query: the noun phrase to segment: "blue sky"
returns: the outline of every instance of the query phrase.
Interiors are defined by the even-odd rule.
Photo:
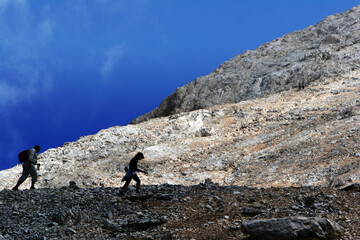
[[[81,136],[94,134],[102,129],[118,125],[126,125],[133,119],[157,107],[164,98],[180,87],[194,80],[198,77],[208,74],[222,63],[247,50],[253,50],[264,43],[296,30],[301,30],[322,20],[326,16],[345,11],[357,5],[358,1],[344,0],[174,0],[0,0],[0,171],[18,164],[17,153],[38,143],[42,148],[42,152],[47,149],[62,146],[63,143],[76,140]]]

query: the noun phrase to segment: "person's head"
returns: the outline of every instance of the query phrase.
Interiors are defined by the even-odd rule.
[[[139,152],[135,155],[135,158],[138,160],[144,159],[144,157],[143,153]]]
[[[40,146],[39,145],[35,145],[34,148],[38,154],[39,151],[40,153]]]

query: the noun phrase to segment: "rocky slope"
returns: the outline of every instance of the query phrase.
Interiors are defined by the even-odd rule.
[[[135,193],[134,189],[130,189],[126,194],[118,196],[119,188],[108,188],[104,187],[90,188],[80,188],[75,185],[68,187],[33,190],[16,191],[6,190],[0,191],[0,239],[156,239],[166,240],[175,239],[248,239],[242,228],[249,220],[260,219],[277,219],[285,222],[290,216],[291,219],[310,220],[314,217],[321,218],[328,222],[340,224],[343,229],[341,239],[346,240],[353,240],[360,239],[359,219],[360,191],[341,191],[333,189],[316,187],[253,189],[237,186],[220,186],[209,181],[193,186],[167,185],[148,185],[143,187],[141,193]],[[314,236],[319,226],[301,231],[302,236]],[[282,237],[277,239],[292,239],[292,232],[287,231],[287,238]],[[300,230],[307,226],[295,226]],[[271,231],[266,233],[267,238],[271,235]],[[265,239],[264,235],[259,235],[261,239]],[[330,231],[323,227],[323,231]],[[275,225],[270,227],[276,229]]]
[[[265,44],[254,51],[247,52],[220,66],[216,71],[184,87],[186,94],[180,99],[189,99],[196,95],[205,103],[201,108],[228,101],[218,97],[218,93],[222,96],[232,96],[224,93],[230,89],[239,96],[229,102],[256,97],[257,98],[230,104],[218,105],[203,109],[186,112],[195,108],[176,107],[181,112],[166,117],[151,119],[136,125],[118,126],[103,130],[94,135],[81,137],[78,141],[66,143],[61,147],[48,150],[41,154],[39,161],[42,165],[38,187],[62,187],[72,179],[82,186],[119,186],[124,173],[123,168],[138,151],[145,153],[145,160],[139,163],[150,172],[148,176],[141,176],[144,184],[182,184],[187,185],[198,184],[208,177],[219,184],[235,184],[256,187],[299,186],[317,185],[341,187],[360,181],[359,170],[360,148],[359,144],[360,70],[360,25],[360,5],[346,12],[328,17],[320,23],[307,29],[289,34],[270,43]],[[21,173],[21,165],[0,172],[1,188],[11,188]],[[197,89],[202,89],[210,94],[196,93]],[[169,102],[176,103],[176,99],[170,98]],[[261,78],[261,84],[256,80]]]
[[[45,151],[39,158],[41,165],[38,187],[60,187],[68,184],[70,180],[77,182],[79,186],[120,186],[124,172],[123,168],[138,151],[142,151],[146,158],[139,163],[140,168],[145,168],[150,174],[140,176],[144,184],[178,184],[191,185],[203,182],[207,177],[220,184],[233,184],[257,187],[303,186],[316,185],[341,187],[360,181],[360,140],[359,136],[360,126],[360,71],[354,71],[335,79],[330,79],[318,85],[313,84],[300,91],[294,89],[260,98],[241,102],[237,104],[225,105],[150,120],[136,125],[118,126],[103,130],[94,135],[81,137],[78,141],[66,143],[61,147]],[[21,165],[1,172],[2,188],[11,188],[21,173]],[[28,188],[29,183],[24,183],[23,188]]]
[[[132,123],[138,123],[152,118],[171,115],[176,113],[211,107],[220,104],[236,103],[240,101],[257,98],[261,96],[287,90],[300,84],[306,86],[314,82],[336,77],[355,69],[359,69],[360,47],[360,5],[348,11],[330,16],[314,26],[310,26],[304,30],[291,33],[263,45],[253,51],[248,51],[224,63],[207,76],[201,77],[178,89],[163,101],[158,108],[132,121]]]

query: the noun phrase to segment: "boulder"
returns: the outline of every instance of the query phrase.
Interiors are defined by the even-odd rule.
[[[255,239],[270,240],[289,240],[303,238],[309,238],[311,237],[319,239],[327,239],[331,240],[335,239],[339,239],[342,234],[344,230],[340,225],[327,219],[321,218],[297,217],[291,217],[289,218],[271,219],[243,221],[242,224],[242,230],[244,234],[249,234],[251,238]]]

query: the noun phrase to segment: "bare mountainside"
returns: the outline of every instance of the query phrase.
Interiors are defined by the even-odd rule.
[[[125,166],[137,151],[142,151],[146,158],[140,163],[150,174],[141,178],[145,184],[181,184],[186,185],[199,184],[209,177],[216,183],[228,185],[233,184],[254,187],[306,186],[315,185],[342,187],[360,181],[359,111],[360,103],[360,5],[346,12],[327,17],[321,22],[304,30],[291,33],[264,45],[253,51],[249,51],[223,64],[211,74],[186,85],[167,98],[157,110],[134,121],[137,125],[118,126],[103,130],[94,135],[81,137],[78,141],[66,143],[61,147],[48,150],[41,154],[39,161],[42,165],[38,187],[42,188],[66,186],[71,179],[81,186],[120,186]],[[21,172],[21,165],[0,172],[1,188],[12,188]]]
[[[139,163],[141,168],[145,168],[150,174],[140,176],[144,184],[180,184],[187,185],[198,184],[210,177],[215,183],[242,185],[253,187],[307,186],[316,185],[341,187],[360,181],[360,140],[359,136],[360,126],[360,71],[352,71],[340,77],[316,84],[312,84],[300,91],[294,89],[235,104],[221,105],[210,108],[153,119],[136,125],[118,126],[103,130],[94,135],[81,137],[78,141],[65,143],[62,147],[47,150],[38,157],[41,164],[38,188],[67,186],[70,180],[75,181],[80,186],[120,186],[124,172],[123,168],[137,151],[142,151],[146,158]],[[0,172],[2,188],[11,188],[21,173],[21,164]],[[28,188],[29,182],[20,187]]]
[[[206,108],[216,105],[234,103],[245,100],[254,99],[266,95],[290,89],[299,85],[309,85],[310,83],[336,77],[355,69],[359,69],[360,47],[360,5],[348,11],[330,16],[314,26],[310,26],[303,30],[290,33],[271,42],[262,45],[254,51],[248,51],[222,64],[209,75],[201,77],[178,89],[163,101],[158,108],[133,120],[132,123],[138,123],[149,119],[187,111]]]

